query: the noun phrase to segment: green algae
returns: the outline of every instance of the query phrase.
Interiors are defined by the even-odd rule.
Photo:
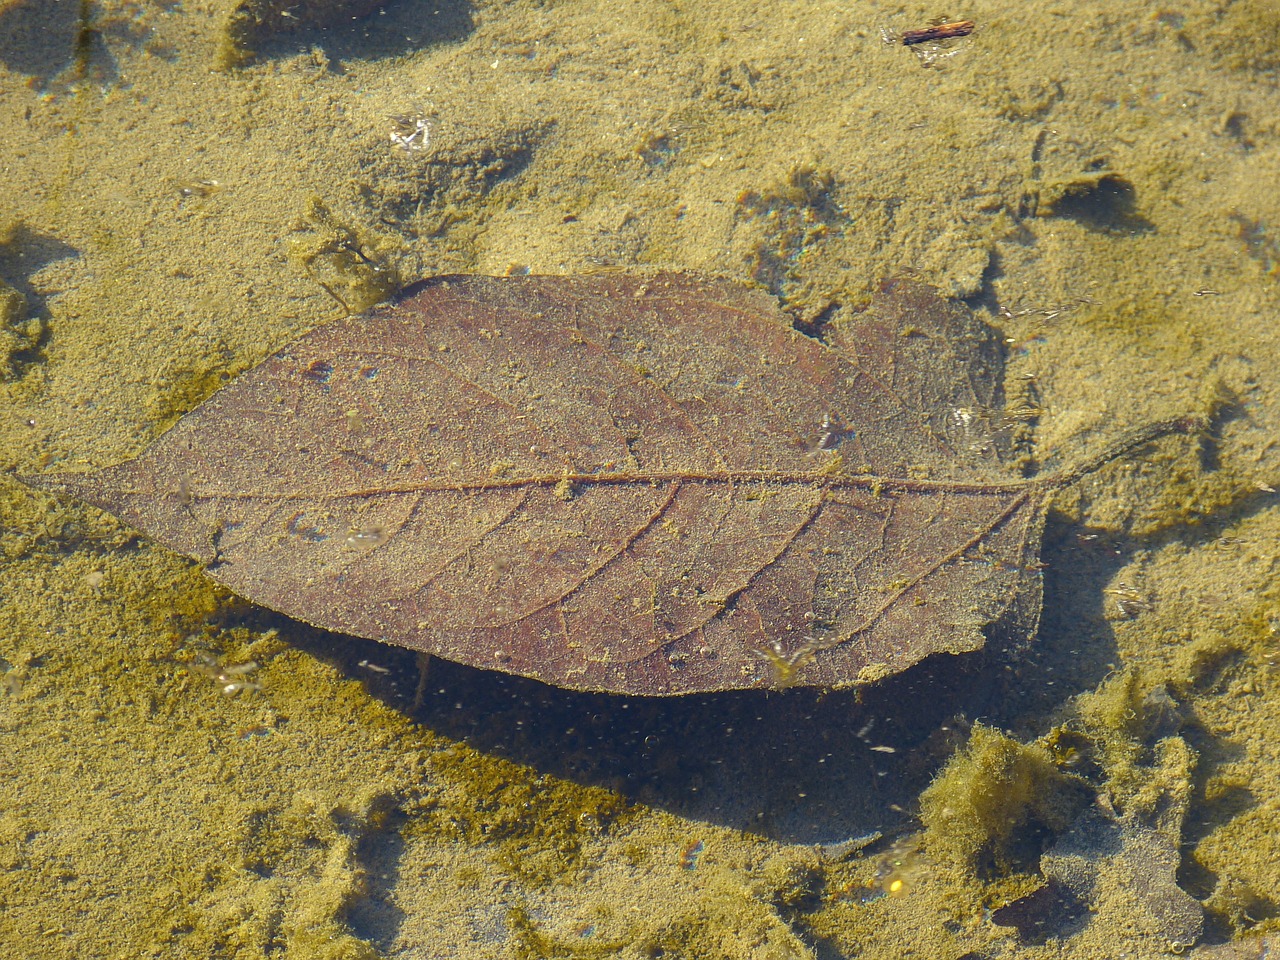
[[[339,220],[318,196],[307,200],[304,214],[290,240],[290,259],[304,270],[350,313],[361,312],[389,297],[402,285],[401,275],[390,258],[396,247],[396,242]]]
[[[507,913],[507,922],[516,939],[516,955],[526,960],[574,960],[615,956],[629,944],[626,940],[588,939],[580,934],[576,942],[561,939],[548,935],[530,918],[527,910],[517,907]],[[585,927],[582,933],[591,928]]]
[[[1023,744],[984,724],[974,724],[964,749],[953,756],[921,795],[921,819],[924,825],[924,842],[931,855],[969,872],[1003,874],[1039,855],[1038,845],[1030,853],[1022,848],[1028,839],[1046,830],[1056,835],[1067,828],[1089,800],[1091,792],[1078,776],[1063,771],[1050,749],[1039,743]]]
[[[636,813],[616,792],[572,784],[457,745],[432,755],[431,770],[459,787],[453,803],[437,798],[423,801],[406,836],[427,836],[493,848],[495,861],[507,872],[535,885],[573,881],[586,868],[584,840],[623,828]]]

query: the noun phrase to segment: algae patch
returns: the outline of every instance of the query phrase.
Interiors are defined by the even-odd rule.
[[[1006,873],[1040,854],[1034,841],[1047,831],[1055,834],[1066,829],[1089,800],[1090,789],[1078,776],[1062,771],[1050,750],[1041,743],[1023,744],[987,725],[975,724],[965,749],[954,755],[921,796],[921,816],[926,832],[926,847],[933,856],[966,870],[985,874]]]
[[[1043,944],[1050,938],[1071,939],[1077,946],[1120,939],[1138,945],[1155,941],[1179,952],[1190,947],[1202,937],[1205,916],[1199,903],[1178,886],[1182,828],[1189,803],[1190,777],[1196,758],[1169,720],[1173,702],[1161,686],[1140,695],[1138,681],[1126,673],[1083,698],[1073,723],[1087,732],[1063,726],[1035,743],[1023,744],[990,727],[975,725],[965,748],[951,759],[921,797],[925,848],[933,858],[986,880],[984,899],[995,904],[994,923],[1016,929],[1021,942]],[[1088,771],[1097,784],[1066,768]]]
[[[359,313],[391,296],[402,284],[401,274],[390,258],[398,248],[395,243],[366,229],[350,225],[340,220],[319,197],[311,197],[290,241],[290,260],[304,270],[349,313]]]
[[[635,812],[619,794],[601,788],[576,785],[499,758],[487,756],[459,743],[432,755],[431,770],[454,788],[420,800],[407,831],[407,836],[436,838],[487,847],[496,863],[507,873],[538,886],[572,878],[583,869],[587,843],[621,828]]]

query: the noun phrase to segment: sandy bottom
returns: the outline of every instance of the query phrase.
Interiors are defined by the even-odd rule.
[[[914,49],[883,40],[937,16],[929,3],[424,2],[397,0],[355,21],[358,4],[156,3],[3,0],[0,14],[0,466],[6,472],[91,469],[129,458],[229,378],[320,323],[377,301],[402,281],[442,273],[572,273],[673,267],[759,283],[809,326],[860,307],[877,279],[909,271],[967,303],[1007,336],[1008,384],[1043,465],[1072,462],[1140,423],[1187,414],[1208,418],[1202,436],[1167,439],[1059,495],[1044,542],[1045,609],[1038,642],[1016,658],[934,663],[859,693],[795,691],[652,700],[563,692],[500,674],[416,659],[408,651],[317,631],[217,591],[196,567],[91,507],[49,499],[0,474],[0,956],[57,958],[958,957],[1146,957],[1194,947],[1194,956],[1261,957],[1280,934],[1280,593],[1276,585],[1280,474],[1280,13],[1266,1],[984,3],[971,36]]]

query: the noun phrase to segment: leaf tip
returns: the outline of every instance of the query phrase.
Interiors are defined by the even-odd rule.
[[[79,475],[55,473],[47,474],[36,474],[20,473],[16,471],[8,471],[10,477],[29,488],[54,495],[61,496],[76,496],[77,487],[73,480]]]
[[[109,505],[102,503],[102,486],[100,474],[96,472],[82,473],[49,473],[27,474],[12,472],[11,476],[28,488],[60,498],[73,498],[93,505],[103,509],[109,509]]]

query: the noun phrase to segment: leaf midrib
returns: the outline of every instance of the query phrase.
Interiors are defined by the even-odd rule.
[[[821,472],[723,471],[705,473],[686,471],[650,471],[641,473],[566,473],[455,482],[441,481],[424,481],[368,488],[318,492],[279,492],[270,494],[251,491],[219,491],[195,488],[189,493],[194,497],[234,499],[339,499],[380,495],[441,492],[486,492],[496,490],[517,490],[535,487],[554,487],[566,482],[576,488],[596,486],[657,486],[671,483],[750,484],[785,486],[804,486],[826,490],[864,489],[879,493],[947,493],[993,495],[1056,489],[1060,484],[1054,479],[1026,479],[1003,482],[975,482],[918,479],[878,475],[832,476]],[[118,488],[119,493],[140,494],[153,492]]]

